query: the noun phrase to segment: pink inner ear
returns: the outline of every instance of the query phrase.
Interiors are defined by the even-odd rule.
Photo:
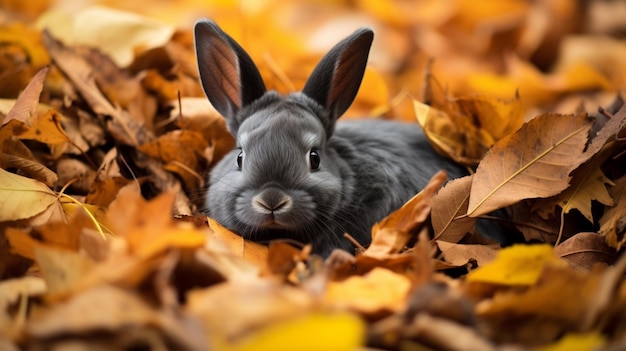
[[[212,56],[211,62],[215,64],[210,66],[211,74],[214,77],[219,77],[219,81],[217,82],[224,93],[227,97],[238,109],[242,107],[238,66],[238,62],[237,58],[230,47],[222,41],[212,37],[211,43],[214,49],[210,51]]]
[[[342,105],[349,105],[347,106],[336,106],[337,109],[342,110],[348,108],[352,101],[347,95],[350,95],[353,91],[355,96],[362,79],[362,74],[359,70],[353,68],[363,64],[362,61],[367,61],[367,55],[364,59],[361,52],[353,47],[349,47],[341,56],[338,62],[331,86],[333,87],[329,96],[329,106],[332,106],[344,100],[350,100]]]

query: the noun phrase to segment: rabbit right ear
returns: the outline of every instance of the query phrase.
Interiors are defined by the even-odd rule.
[[[306,95],[316,101],[328,111],[329,121],[323,121],[330,135],[335,122],[351,105],[357,94],[366,68],[368,57],[374,34],[372,30],[364,28],[355,32],[334,46],[322,59],[311,74],[302,91]]]
[[[205,19],[195,23],[194,29],[196,53],[201,84],[207,97],[211,103],[228,121],[231,132],[235,133],[240,122],[235,120],[237,114],[239,110],[262,96],[266,91],[265,85],[257,68],[247,53],[215,23]]]

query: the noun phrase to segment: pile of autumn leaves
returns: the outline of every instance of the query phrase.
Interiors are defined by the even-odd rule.
[[[570,115],[540,114],[525,123],[521,97],[505,101],[482,95],[451,97],[429,70],[424,73],[425,90],[422,101],[412,101],[418,121],[437,150],[476,170],[474,175],[445,183],[445,173],[435,175],[425,190],[372,229],[373,243],[355,256],[338,252],[325,261],[287,243],[277,242],[267,247],[248,242],[201,215],[174,219],[165,214],[192,214],[197,210],[206,171],[233,145],[221,119],[203,97],[197,80],[190,33],[177,31],[166,44],[141,54],[124,71],[97,49],[65,45],[48,32],[14,29],[23,36],[11,42],[7,55],[19,48],[49,67],[28,66],[33,74],[17,99],[0,100],[0,199],[0,257],[7,257],[0,262],[0,349],[121,349],[240,350],[275,349],[352,350],[365,345],[382,349],[405,349],[420,346],[454,350],[540,347],[559,350],[619,347],[626,345],[626,260],[621,254],[625,245],[626,171],[624,164],[626,110],[620,99],[590,119],[584,112]],[[509,212],[508,231],[535,245],[518,245],[505,249],[471,233],[476,222],[498,208]]]

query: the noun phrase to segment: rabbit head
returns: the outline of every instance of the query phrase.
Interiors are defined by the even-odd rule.
[[[279,238],[287,238],[306,243],[337,242],[344,239],[329,235],[342,226],[337,219],[341,217],[342,205],[348,203],[353,193],[350,170],[338,155],[337,149],[328,147],[336,121],[349,107],[357,94],[365,69],[373,35],[370,29],[358,30],[331,49],[315,68],[302,91],[283,96],[267,90],[257,68],[247,53],[214,23],[208,20],[201,20],[194,25],[195,43],[201,84],[210,102],[226,119],[229,132],[235,137],[237,147],[224,157],[212,170],[206,203],[208,214],[222,224],[248,239],[263,241]]]

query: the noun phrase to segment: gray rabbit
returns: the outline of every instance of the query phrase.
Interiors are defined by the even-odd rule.
[[[216,164],[210,175],[206,207],[209,215],[225,226],[247,239],[262,242],[283,238],[312,244],[316,253],[326,257],[335,247],[352,251],[353,246],[342,234],[349,233],[364,246],[370,243],[372,225],[399,207],[423,188],[432,175],[443,168],[452,179],[467,174],[462,167],[436,154],[418,125],[378,120],[347,121],[336,124],[337,119],[348,109],[357,94],[366,66],[373,35],[371,29],[360,29],[340,42],[326,54],[311,74],[302,91],[283,96],[273,91],[267,91],[258,70],[247,53],[212,21],[200,20],[195,25],[195,44],[201,82],[206,95],[212,104],[226,119],[229,131],[236,139],[236,147]]]

